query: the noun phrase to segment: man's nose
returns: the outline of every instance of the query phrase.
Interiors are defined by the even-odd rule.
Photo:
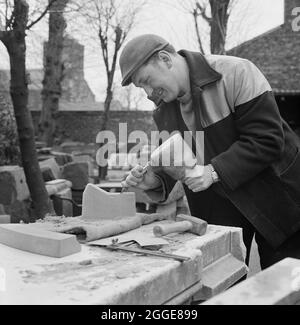
[[[152,91],[151,95],[149,96],[148,94],[147,98],[153,102],[158,106],[161,100],[160,99],[160,95],[159,97],[158,91]]]

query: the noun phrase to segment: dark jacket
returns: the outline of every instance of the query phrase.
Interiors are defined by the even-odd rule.
[[[261,235],[275,248],[279,246],[288,238],[300,229],[300,168],[299,141],[297,137],[280,115],[271,87],[263,75],[254,64],[247,60],[234,57],[213,55],[205,57],[199,53],[191,52],[182,50],[178,53],[186,58],[189,68],[193,104],[196,120],[196,129],[204,131],[204,164],[212,164],[219,175],[221,181],[214,184],[206,191],[194,193],[185,186],[185,190],[192,215],[204,218],[208,210],[207,192],[212,192],[230,200],[234,205],[252,224]],[[154,112],[154,119],[159,130],[171,132],[177,130],[183,133],[187,128],[182,118],[179,105],[177,101],[169,103],[161,103]],[[176,182],[166,175],[161,175],[168,195]]]

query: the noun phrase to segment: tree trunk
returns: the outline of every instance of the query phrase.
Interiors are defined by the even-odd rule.
[[[107,124],[109,118],[109,114],[110,106],[112,101],[113,95],[112,88],[110,85],[107,89],[106,94],[106,96],[104,104],[104,110],[103,117],[101,125],[101,129],[99,130],[106,130]]]
[[[212,18],[210,24],[211,29],[210,36],[211,39],[210,44],[211,54],[226,54],[225,49],[226,33],[227,29],[228,15],[228,7],[230,0],[209,0],[211,8],[211,14]]]
[[[28,6],[25,0],[15,1],[14,8],[15,14],[14,29],[5,33],[5,37],[1,38],[7,49],[10,57],[11,82],[10,91],[12,99],[16,121],[18,132],[20,147],[22,163],[24,169],[26,180],[32,199],[37,219],[44,217],[46,213],[51,212],[50,201],[45,186],[39,166],[35,145],[34,134],[34,129],[31,114],[27,107],[28,99],[28,89],[26,77],[25,58],[26,49],[25,36],[25,30],[27,22],[28,12]]]
[[[48,44],[44,46],[45,56],[44,67],[45,71],[44,75],[42,95],[42,103],[43,101],[41,116],[39,126],[39,135],[41,139],[46,142],[47,146],[51,146],[53,145],[56,128],[56,123],[57,113],[59,109],[59,99],[61,96],[61,84],[63,77],[63,65],[62,58],[64,34],[66,27],[66,23],[63,14],[65,8],[67,4],[68,0],[61,0],[53,3],[52,5],[49,20],[49,37]]]
[[[109,113],[111,102],[113,97],[112,86],[108,86],[106,94],[106,98],[104,104],[104,111],[101,126],[100,131],[106,130],[108,119],[109,121]],[[108,166],[107,165],[105,166],[99,166],[99,178],[100,180],[104,180],[106,178],[107,174],[107,170]],[[100,144],[100,148],[102,145],[104,144]]]

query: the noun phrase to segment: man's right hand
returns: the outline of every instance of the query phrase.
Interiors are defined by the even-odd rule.
[[[140,165],[138,165],[132,169],[129,174],[123,182],[121,183],[123,188],[126,188],[131,186],[139,188],[143,190],[148,190],[153,189],[158,187],[162,184],[161,183],[158,177],[156,177],[154,172],[153,172],[151,167],[148,167],[146,172],[143,172],[143,167]]]

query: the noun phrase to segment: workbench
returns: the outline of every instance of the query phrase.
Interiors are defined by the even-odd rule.
[[[238,228],[209,225],[205,235],[199,236],[190,233],[172,234],[165,236],[170,244],[163,247],[162,251],[190,257],[190,260],[183,262],[165,258],[118,251],[111,251],[103,248],[82,244],[81,252],[62,258],[54,258],[34,254],[0,245],[0,269],[2,278],[0,286],[0,304],[73,304],[130,305],[182,304],[192,299],[197,300],[205,300],[225,290],[247,273],[247,268],[244,263],[245,251],[242,241],[242,230]],[[152,232],[153,225],[166,222],[162,221],[143,226],[135,230],[143,233]]]

